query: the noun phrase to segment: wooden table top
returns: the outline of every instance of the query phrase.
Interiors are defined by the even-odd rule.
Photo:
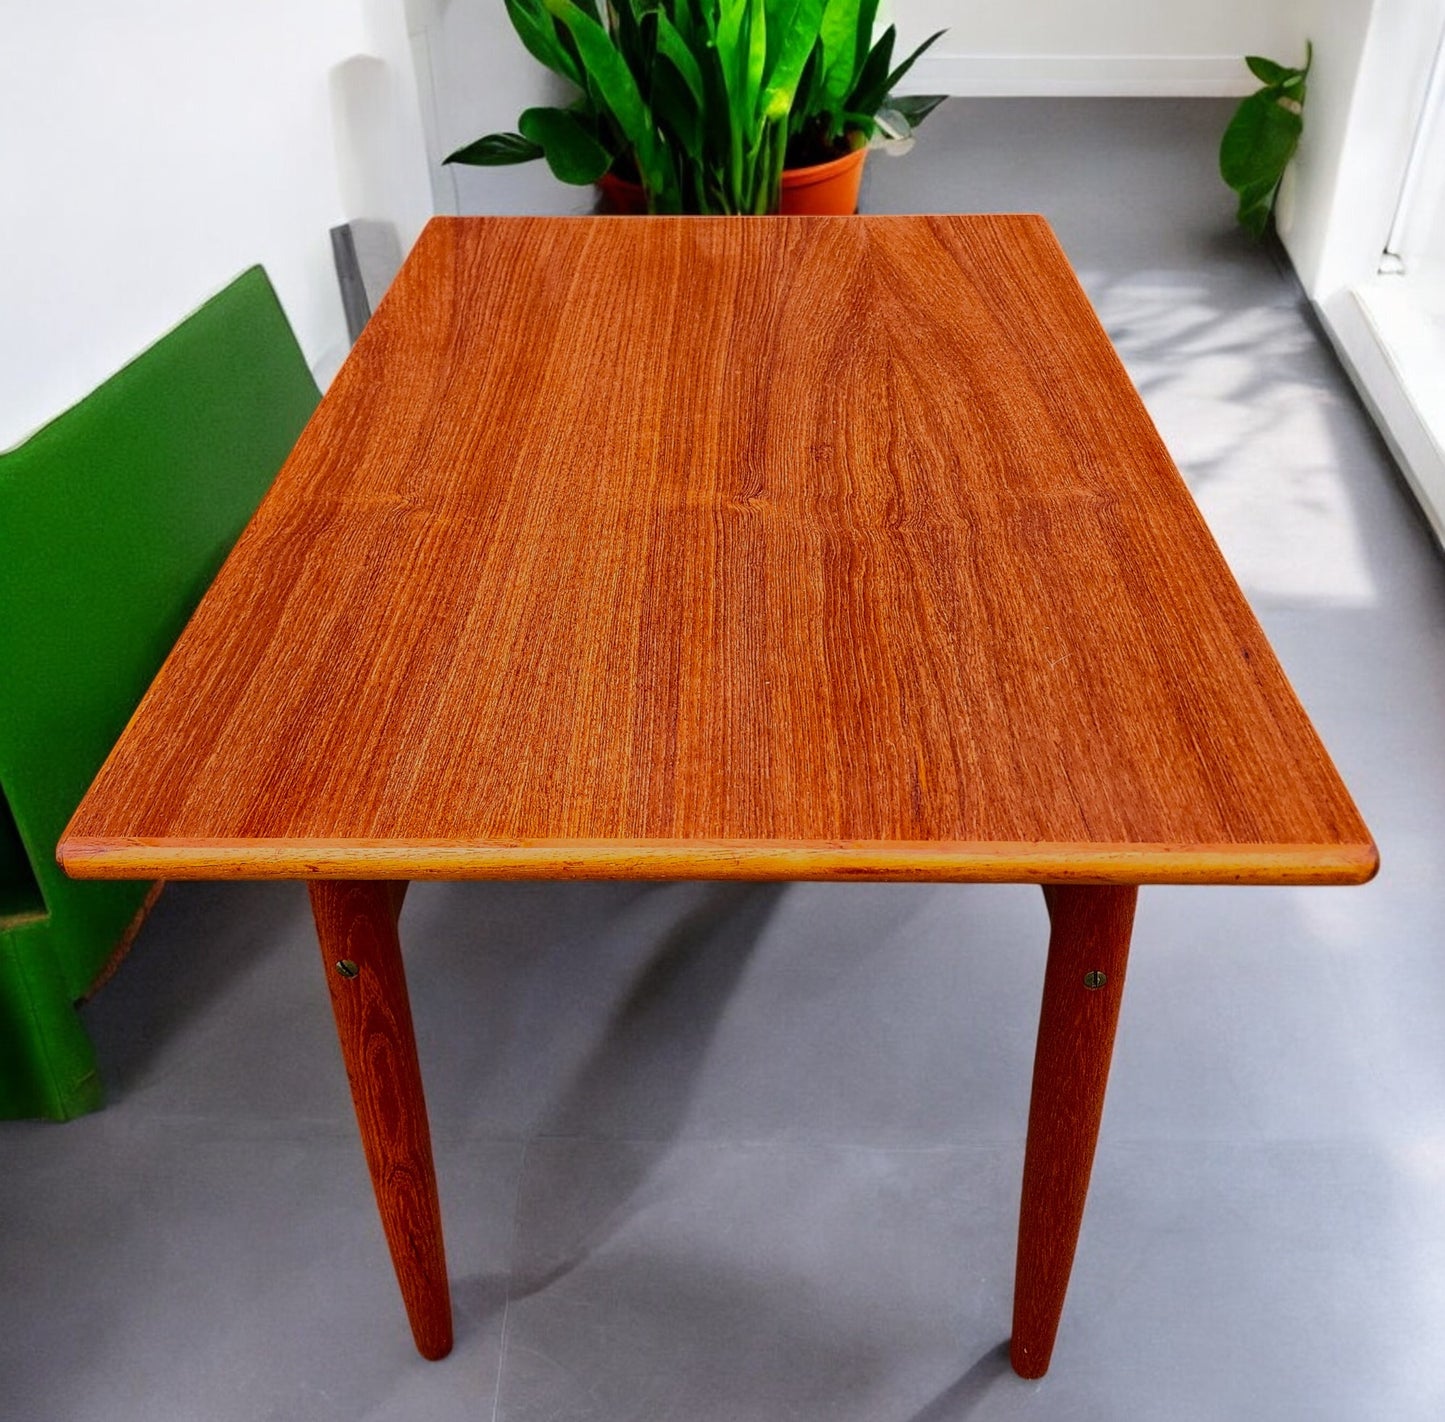
[[[1047,225],[1037,216],[731,219],[437,219],[432,221],[75,816],[57,852],[80,877],[743,877],[1133,882],[1361,882],[1375,871],[1376,851]]]

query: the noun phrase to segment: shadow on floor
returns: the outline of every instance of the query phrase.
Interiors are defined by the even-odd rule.
[[[633,1073],[638,1055],[652,1057],[660,1041],[669,1044],[665,1100],[650,1133],[655,1144],[673,1139],[686,1117],[692,1084],[704,1064],[713,1035],[786,886],[720,882],[708,885],[703,897],[673,922],[617,1007],[606,1028],[555,1101],[539,1133],[543,1137],[585,1136],[616,1082]],[[656,1151],[627,1156],[628,1165],[608,1175],[607,1188],[583,1194],[585,1217],[578,1218],[561,1257],[540,1269],[526,1270],[513,1279],[512,1297],[524,1297],[547,1288],[601,1246],[629,1217],[629,1204],[650,1175]]]
[[[906,1422],[956,1422],[971,1415],[1000,1379],[1014,1377],[1009,1358],[1009,1342],[1005,1340],[985,1353],[957,1380],[924,1407],[912,1415]]]

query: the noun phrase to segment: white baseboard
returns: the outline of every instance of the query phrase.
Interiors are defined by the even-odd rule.
[[[988,54],[958,55],[928,53],[919,60],[900,87],[900,92],[941,93],[957,96],[1068,96],[1201,97],[1242,96],[1260,87],[1239,55],[1120,55],[1050,54],[1032,55]]]

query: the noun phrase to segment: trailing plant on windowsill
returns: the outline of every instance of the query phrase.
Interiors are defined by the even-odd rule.
[[[1307,91],[1307,79],[1312,61],[1312,45],[1308,43],[1304,67],[1294,69],[1260,56],[1246,56],[1246,64],[1264,86],[1241,102],[1222,138],[1219,159],[1221,177],[1238,194],[1238,221],[1257,239],[1264,235],[1285,169],[1296,151],[1303,128],[1302,113]]]
[[[579,96],[566,107],[531,107],[521,115],[516,133],[492,133],[451,154],[445,161],[490,166],[542,159],[563,182],[588,185],[609,172],[639,179],[651,212],[764,213],[777,210],[783,167],[824,163],[874,139],[906,140],[943,96],[892,97],[892,90],[941,31],[894,66],[895,27],[873,41],[878,0],[608,0],[604,15],[593,0],[503,0],[514,28],[531,55],[576,87]]]

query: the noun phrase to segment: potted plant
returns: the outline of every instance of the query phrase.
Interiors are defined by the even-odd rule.
[[[1295,153],[1301,138],[1308,77],[1312,62],[1312,44],[1307,42],[1305,66],[1296,69],[1261,56],[1247,56],[1245,62],[1252,73],[1262,81],[1262,87],[1239,104],[1223,136],[1218,159],[1221,177],[1238,195],[1237,219],[1256,240],[1264,236],[1285,169]]]
[[[446,161],[491,166],[544,158],[557,178],[575,184],[599,183],[613,211],[763,214],[783,210],[853,212],[867,146],[875,136],[904,140],[943,96],[892,97],[892,89],[941,31],[894,66],[895,28],[872,40],[878,0],[609,0],[604,15],[594,0],[504,0],[512,24],[529,53],[579,91],[569,106],[528,108],[514,133],[490,134],[450,155]]]

